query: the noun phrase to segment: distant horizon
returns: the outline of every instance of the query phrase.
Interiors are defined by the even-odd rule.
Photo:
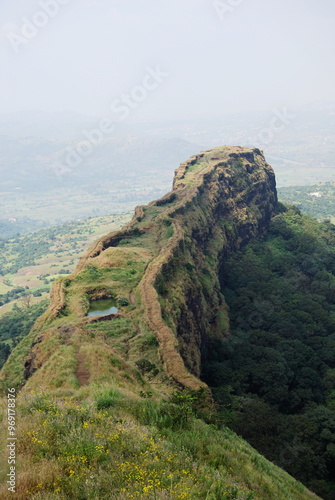
[[[188,122],[202,120],[214,121],[226,117],[232,116],[261,115],[272,112],[274,108],[255,108],[251,109],[238,111],[228,111],[217,114],[209,114],[201,116],[171,118],[169,119],[159,119],[159,117],[143,120],[139,119],[127,120],[129,124],[153,123]],[[102,118],[107,115],[89,114],[73,109],[45,110],[36,108],[34,109],[24,109],[4,112],[0,111],[0,117],[4,117],[18,115],[33,119],[37,115],[45,116],[50,115],[58,116],[65,115],[71,115],[85,119],[97,120]],[[314,100],[302,105],[291,106],[289,109],[293,111],[308,111],[313,110],[324,111],[335,110],[335,100]],[[118,124],[118,119],[114,121]]]

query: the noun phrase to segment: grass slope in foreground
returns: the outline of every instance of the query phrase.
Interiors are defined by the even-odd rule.
[[[220,500],[228,499],[251,500],[305,500],[318,498],[285,472],[269,462],[232,431],[204,421],[205,411],[197,408],[195,398],[186,393],[165,402],[152,401],[147,393],[144,397],[135,399],[118,390],[114,384],[107,383],[103,386],[84,388],[78,391],[75,397],[61,398],[36,392],[26,393],[19,398],[17,456],[18,478],[15,498],[41,500],[68,499],[88,500],[119,499],[193,499]],[[14,497],[4,484],[0,490],[0,497],[7,500]],[[3,483],[7,480],[4,469],[1,474]],[[3,399],[1,415],[5,415],[5,403]],[[3,452],[3,464],[8,459]],[[3,437],[2,446],[6,444]]]

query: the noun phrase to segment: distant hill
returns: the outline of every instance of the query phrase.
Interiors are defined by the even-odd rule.
[[[69,166],[66,160],[69,153],[75,149],[77,143],[64,139],[44,139],[33,137],[15,139],[2,136],[0,140],[2,155],[0,160],[1,194],[1,202],[0,237],[7,237],[20,233],[25,234],[44,225],[56,224],[111,213],[122,213],[160,196],[170,188],[174,167],[194,150],[194,145],[181,139],[169,138],[119,137],[107,139],[93,149],[92,154],[83,158],[79,165]]]

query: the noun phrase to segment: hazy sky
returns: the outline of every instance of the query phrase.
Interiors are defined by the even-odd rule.
[[[14,0],[1,0],[0,13],[0,51],[2,72],[0,86],[0,112],[31,110],[55,111],[72,110],[85,114],[104,116],[121,115],[120,104],[123,94],[131,96],[126,105],[131,120],[182,119],[216,116],[228,112],[298,106],[317,100],[334,100],[335,76],[335,0]]]

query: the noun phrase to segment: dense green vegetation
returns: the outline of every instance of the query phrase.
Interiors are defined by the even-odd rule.
[[[321,223],[291,207],[274,218],[265,240],[253,242],[226,262],[224,270],[224,293],[230,309],[231,335],[228,340],[212,342],[209,361],[204,371],[204,377],[211,387],[225,422],[267,457],[286,470],[326,500],[335,500],[335,251],[335,226],[330,223]]]
[[[304,212],[319,220],[330,219],[334,224],[335,220],[335,182],[320,183],[310,186],[295,186],[282,188],[278,189],[279,198],[285,203],[291,204],[296,206]]]
[[[19,307],[15,304],[12,311],[3,315],[0,319],[0,370],[11,352],[11,351],[29,332],[37,318],[46,310],[48,301],[44,300],[38,304],[30,305],[29,302],[24,306]]]
[[[4,294],[0,294],[0,306],[13,300],[19,299],[19,298],[24,296],[27,292],[27,288],[23,287],[17,287],[13,288]]]

